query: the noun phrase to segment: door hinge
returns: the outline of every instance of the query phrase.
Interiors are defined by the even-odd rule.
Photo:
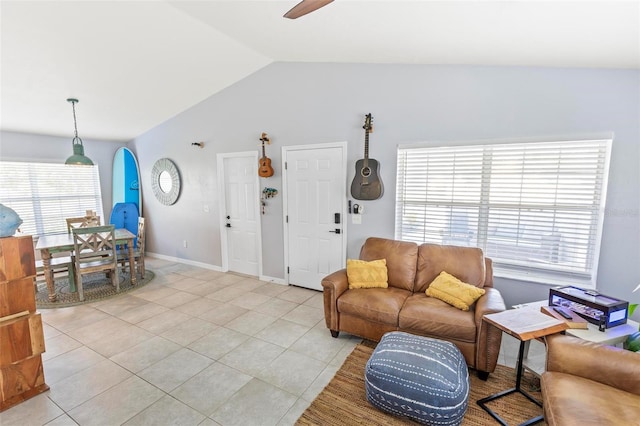
[[[285,160],[284,165],[285,170],[287,170],[288,164]]]
[[[288,223],[288,215],[285,216],[286,223]]]
[[[290,270],[288,266],[287,268],[287,274],[291,273],[290,272]]]

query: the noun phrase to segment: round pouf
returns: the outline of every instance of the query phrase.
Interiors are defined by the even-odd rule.
[[[367,399],[374,406],[384,411],[395,415],[404,416],[423,424],[434,425],[460,425],[467,410],[469,391],[469,379],[467,366],[464,357],[456,346],[450,342],[399,332],[391,332],[384,335],[365,366],[365,384]]]

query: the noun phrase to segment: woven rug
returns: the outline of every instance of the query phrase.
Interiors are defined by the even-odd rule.
[[[311,404],[297,421],[296,425],[349,425],[353,424],[386,425],[416,424],[413,421],[384,413],[370,405],[366,398],[364,380],[364,368],[373,350],[374,343],[364,342],[356,347],[330,382]],[[475,371],[470,369],[470,392],[468,410],[461,425],[467,426],[482,426],[498,424],[490,415],[477,405],[477,400],[515,386],[515,373],[514,369],[499,365],[494,373],[491,373],[487,381],[479,379]],[[542,414],[542,409],[517,392],[489,403],[489,406],[509,424],[519,424],[530,418]],[[541,400],[540,392],[536,390],[539,385],[537,378],[525,375],[523,382],[523,389],[528,390],[534,388],[530,393],[534,398]],[[540,422],[539,425],[545,425],[545,422]]]
[[[120,293],[116,292],[116,288],[112,284],[110,278],[107,278],[105,272],[99,272],[83,275],[83,290],[85,300],[81,302],[77,292],[70,292],[68,277],[56,277],[55,282],[55,291],[58,299],[54,302],[49,302],[47,286],[44,281],[37,283],[36,304],[38,309],[58,308],[72,306],[99,301],[137,289],[149,283],[156,275],[151,271],[146,269],[144,279],[138,277],[136,286],[131,286],[130,273],[124,273],[120,271],[119,279],[120,283]]]

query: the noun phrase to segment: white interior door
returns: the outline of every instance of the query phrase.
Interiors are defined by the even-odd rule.
[[[259,211],[259,182],[257,170],[258,162],[257,153],[252,152],[248,153],[222,154],[218,155],[219,170],[221,170],[223,184],[221,206],[221,232],[223,269],[254,276],[260,276],[261,256],[260,220]]]
[[[346,209],[346,143],[283,148],[285,197],[285,231],[286,259],[288,274],[288,283],[322,291],[321,279],[328,274],[344,267],[346,251],[345,219]]]

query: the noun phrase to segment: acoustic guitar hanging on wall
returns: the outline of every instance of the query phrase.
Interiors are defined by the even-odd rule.
[[[383,186],[378,174],[379,164],[377,160],[369,157],[369,134],[373,131],[372,123],[373,119],[371,113],[365,115],[365,122],[363,127],[365,131],[365,135],[364,158],[357,160],[355,167],[355,175],[351,187],[351,193],[354,198],[360,200],[375,200],[381,198],[383,191]]]
[[[263,132],[259,140],[261,141],[262,147],[262,156],[259,160],[259,167],[258,172],[259,176],[265,178],[270,177],[274,174],[274,170],[271,164],[271,160],[266,156],[265,149],[265,144],[271,144],[270,139],[267,134]]]

